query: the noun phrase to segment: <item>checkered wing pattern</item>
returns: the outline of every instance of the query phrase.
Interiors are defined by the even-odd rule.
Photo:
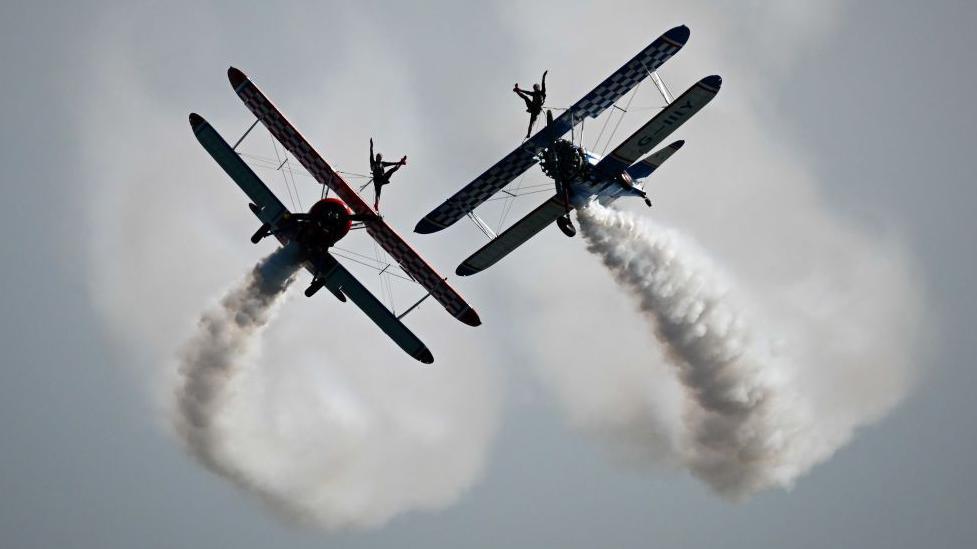
[[[431,212],[416,225],[415,232],[430,233],[448,227],[503,188],[536,162],[535,155],[561,137],[586,117],[595,118],[630,91],[643,79],[657,69],[683,46],[689,37],[689,29],[683,25],[669,30],[644,49],[556,119],[515,150]]]
[[[341,198],[357,214],[372,214],[373,210],[363,200],[329,165],[314,149],[311,145],[253,83],[237,69],[231,68],[228,73],[237,94],[249,109],[281,144],[294,155],[318,182],[327,186]]]
[[[367,231],[403,268],[412,278],[420,284],[455,317],[469,325],[478,325],[480,321],[477,314],[434,268],[429,265],[396,231],[385,223],[370,207],[328,164],[284,116],[250,80],[237,69],[231,68],[228,72],[230,81],[235,91],[249,109],[281,144],[294,155],[316,180],[330,188],[357,214],[376,216],[366,223]]]
[[[537,163],[536,153],[538,149],[528,140],[524,145],[513,151],[426,216],[418,224],[414,231],[421,233],[435,232],[449,226],[481,204],[516,178],[522,173]]]
[[[398,262],[398,263],[413,279],[430,292],[433,297],[453,316],[470,325],[477,325],[481,323],[476,312],[471,308],[460,294],[452,288],[440,274],[436,271],[389,225],[378,219],[367,223],[366,228],[371,237]]]
[[[657,39],[566,111],[553,122],[560,129],[565,128],[564,133],[586,117],[595,118],[633,89],[646,77],[681,49],[690,34],[687,27],[682,26],[673,28]]]

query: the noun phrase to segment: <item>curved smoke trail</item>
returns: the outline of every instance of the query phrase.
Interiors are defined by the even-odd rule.
[[[241,284],[227,293],[217,309],[204,313],[199,321],[197,333],[187,344],[182,354],[180,371],[182,382],[177,389],[175,427],[190,452],[206,467],[248,488],[254,488],[244,474],[231,464],[231,460],[221,454],[223,438],[217,423],[227,396],[225,391],[232,379],[238,374],[244,359],[251,350],[255,338],[270,319],[273,309],[294,279],[298,265],[293,248],[279,248],[256,265]]]
[[[589,251],[599,256],[620,285],[637,297],[639,309],[649,321],[684,390],[684,410],[678,431],[682,434],[676,458],[722,495],[735,498],[772,486],[786,486],[814,464],[826,458],[847,438],[847,434],[824,433],[802,395],[798,392],[775,345],[732,293],[730,285],[715,266],[677,233],[637,219],[631,214],[596,205],[580,211],[579,220]]]
[[[289,350],[264,367],[255,360],[260,337],[292,281],[297,266],[289,248],[281,248],[260,262],[238,286],[230,290],[214,309],[202,314],[195,335],[186,343],[181,354],[172,415],[174,429],[190,453],[207,468],[262,499],[270,508],[289,520],[326,529],[374,527],[407,510],[439,508],[453,501],[480,476],[494,426],[495,410],[490,381],[481,367],[442,368],[423,373],[415,368],[397,368],[397,362],[362,359],[350,364],[322,364],[322,344],[302,355]],[[302,329],[299,341],[308,341],[308,332]]]

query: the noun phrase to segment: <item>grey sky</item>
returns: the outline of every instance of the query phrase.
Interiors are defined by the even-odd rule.
[[[973,344],[975,196],[970,158],[977,113],[970,101],[974,7],[963,1],[921,6],[860,2],[623,5],[611,8],[506,4],[336,7],[292,5],[243,10],[236,2],[202,6],[106,4],[72,8],[44,2],[1,9],[5,116],[1,152],[5,171],[3,347],[7,355],[0,373],[0,536],[3,547],[338,546],[764,546],[967,547],[977,541],[972,512],[977,503]],[[892,350],[910,349],[913,382],[905,399],[787,490],[769,490],[737,505],[721,500],[688,473],[671,467],[620,468],[613,453],[565,414],[558,393],[541,382],[567,360],[548,321],[580,313],[565,296],[607,306],[581,325],[620,323],[621,334],[644,333],[629,304],[579,243],[546,233],[497,269],[457,284],[480,310],[487,325],[476,331],[458,328],[436,308],[423,308],[413,326],[430,343],[443,377],[471,352],[473,375],[485,375],[487,401],[474,416],[489,434],[484,457],[472,457],[473,485],[441,509],[401,513],[380,529],[325,533],[284,523],[254,499],[198,467],[177,445],[160,420],[157,377],[196,313],[259,258],[246,239],[253,224],[236,189],[221,178],[190,136],[185,114],[197,109],[229,137],[250,123],[222,73],[230,63],[247,70],[330,160],[351,170],[364,170],[366,138],[374,136],[388,155],[410,154],[412,164],[384,194],[389,216],[404,234],[432,206],[512,146],[525,121],[511,82],[527,83],[548,67],[552,103],[565,105],[662,31],[683,22],[693,29],[689,45],[662,72],[675,91],[713,71],[726,79],[720,96],[680,133],[690,142],[653,184],[657,216],[690,233],[766,302],[765,284],[794,270],[777,271],[766,214],[814,188],[811,208],[872,241],[900,243],[917,290],[887,310],[906,313],[923,338],[919,343],[892,342]],[[321,323],[322,332],[352,313],[325,299],[309,304],[292,299],[266,356],[308,337],[298,323]],[[467,227],[411,239],[446,273],[472,249],[477,234]],[[738,197],[740,183],[789,171],[803,172],[804,183],[784,182],[793,193]],[[355,354],[337,337],[323,334],[323,353],[344,364]],[[616,345],[610,330],[578,352],[581,361]],[[742,112],[753,115],[743,144],[731,144]],[[650,351],[644,344],[620,343],[622,360]],[[394,379],[410,379],[413,365],[390,365]],[[756,153],[737,162],[726,149]],[[583,364],[599,378],[603,364]],[[104,260],[119,249],[132,255]],[[370,333],[351,320],[353,333]]]

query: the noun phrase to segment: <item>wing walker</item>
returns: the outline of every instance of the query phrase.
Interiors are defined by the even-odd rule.
[[[284,246],[297,247],[312,279],[304,294],[310,297],[324,287],[341,302],[350,300],[403,350],[422,363],[433,363],[433,354],[401,319],[430,295],[455,318],[473,327],[482,323],[477,313],[455,289],[432,267],[351,188],[244,73],[233,67],[227,71],[231,86],[247,107],[269,131],[302,165],[318,182],[333,191],[336,197],[324,198],[313,204],[307,213],[291,213],[235,151],[204,118],[195,113],[189,115],[190,124],[200,144],[250,199],[250,208],[262,224],[251,240],[256,243],[268,236],[273,236]],[[349,232],[353,222],[361,223],[366,232],[388,253],[411,278],[427,290],[427,294],[398,317],[362,284],[330,253],[330,249]]]
[[[553,222],[570,238],[576,233],[569,213],[596,201],[606,205],[622,197],[637,197],[651,205],[642,182],[683,146],[684,141],[678,140],[644,157],[714,98],[720,89],[722,81],[716,74],[702,78],[677,98],[673,97],[656,71],[683,47],[691,34],[687,26],[678,26],[667,31],[556,118],[548,110],[547,125],[417,222],[415,232],[425,234],[443,230],[468,215],[484,233],[489,226],[476,215],[475,209],[537,163],[554,184],[555,194],[523,218],[498,235],[489,234],[492,239],[460,264],[455,273],[464,276],[475,274],[493,265]],[[668,105],[606,156],[601,156],[562,137],[588,118],[596,118],[630,92],[646,78],[651,78]]]
[[[684,145],[683,139],[653,150],[715,97],[723,82],[717,74],[704,77],[674,99],[656,71],[686,44],[691,31],[680,25],[664,33],[556,118],[547,109],[545,126],[532,135],[533,126],[543,109],[546,93],[545,78],[531,90],[513,89],[525,102],[530,116],[527,137],[519,146],[418,221],[414,232],[425,234],[443,230],[467,215],[491,240],[464,260],[456,269],[457,275],[470,276],[491,266],[554,222],[565,235],[572,237],[576,231],[569,213],[595,202],[606,205],[624,197],[638,197],[651,207],[643,182]],[[245,74],[232,66],[227,72],[231,87],[257,119],[233,147],[228,144],[205,119],[194,112],[188,119],[199,143],[250,199],[250,209],[262,224],[250,239],[256,243],[271,235],[283,246],[295,247],[312,278],[304,294],[311,297],[324,287],[341,302],[350,300],[404,351],[424,364],[434,362],[431,351],[401,320],[428,297],[433,297],[453,316],[469,326],[480,326],[479,314],[378,213],[380,191],[395,171],[406,164],[406,155],[399,162],[386,162],[370,148],[370,166],[375,188],[375,203],[373,209],[324,159]],[[355,223],[398,263],[405,275],[425,289],[428,293],[398,316],[367,289],[330,253],[336,243],[348,234]],[[291,212],[261,180],[235,149],[259,121],[323,188],[324,196],[306,212]],[[606,155],[600,155],[563,136],[589,118],[596,118],[612,107],[625,112],[616,103],[649,77],[664,99],[667,106]],[[553,184],[554,195],[497,236],[474,211],[537,163]],[[325,197],[326,187],[336,196]]]

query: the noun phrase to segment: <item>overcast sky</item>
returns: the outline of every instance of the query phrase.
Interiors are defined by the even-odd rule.
[[[0,371],[0,537],[3,547],[341,546],[348,547],[436,546],[969,547],[977,541],[973,510],[977,506],[974,312],[977,308],[972,134],[977,115],[971,101],[975,8],[969,3],[836,2],[623,2],[617,6],[507,3],[362,3],[361,7],[292,4],[243,8],[239,3],[93,3],[81,7],[42,2],[0,8],[5,117],[0,150],[4,165],[2,367]],[[195,463],[170,431],[166,408],[175,359],[196,318],[273,246],[246,241],[256,225],[241,194],[198,147],[185,118],[191,110],[204,115],[230,140],[252,121],[225,81],[231,63],[247,72],[336,167],[364,172],[369,137],[392,159],[408,153],[411,162],[383,193],[386,217],[446,274],[484,240],[466,223],[431,236],[410,233],[418,218],[513,147],[524,130],[525,114],[510,85],[528,85],[546,68],[552,106],[567,106],[662,32],[680,23],[692,28],[688,46],[661,70],[675,94],[708,73],[725,78],[719,97],[676,134],[688,144],[649,182],[655,209],[627,205],[694,238],[777,333],[812,355],[840,348],[839,360],[797,369],[804,393],[825,423],[844,425],[837,451],[793,480],[734,503],[718,494],[655,439],[630,436],[655,429],[614,407],[639,395],[643,405],[664,407],[677,382],[634,305],[579,241],[548,230],[498,266],[471,279],[452,280],[482,314],[483,327],[468,329],[428,303],[408,322],[435,353],[436,364],[425,370],[397,352],[357,312],[327,297],[289,299],[265,337],[253,380],[274,384],[258,426],[289,424],[311,441],[301,465],[332,471],[312,460],[323,447],[351,445],[354,465],[337,474],[343,489],[311,493],[339,501],[323,513],[342,526],[300,524]],[[302,422],[304,411],[348,394],[384,425],[358,438]],[[649,86],[616,139],[649,117],[658,98]],[[437,426],[425,446],[399,428],[418,418]],[[246,142],[256,154],[273,155],[265,133]],[[243,441],[296,441],[253,431]],[[299,179],[306,207],[319,190]],[[514,207],[510,219],[536,206],[532,197]],[[285,191],[275,173],[264,174],[277,192]]]

